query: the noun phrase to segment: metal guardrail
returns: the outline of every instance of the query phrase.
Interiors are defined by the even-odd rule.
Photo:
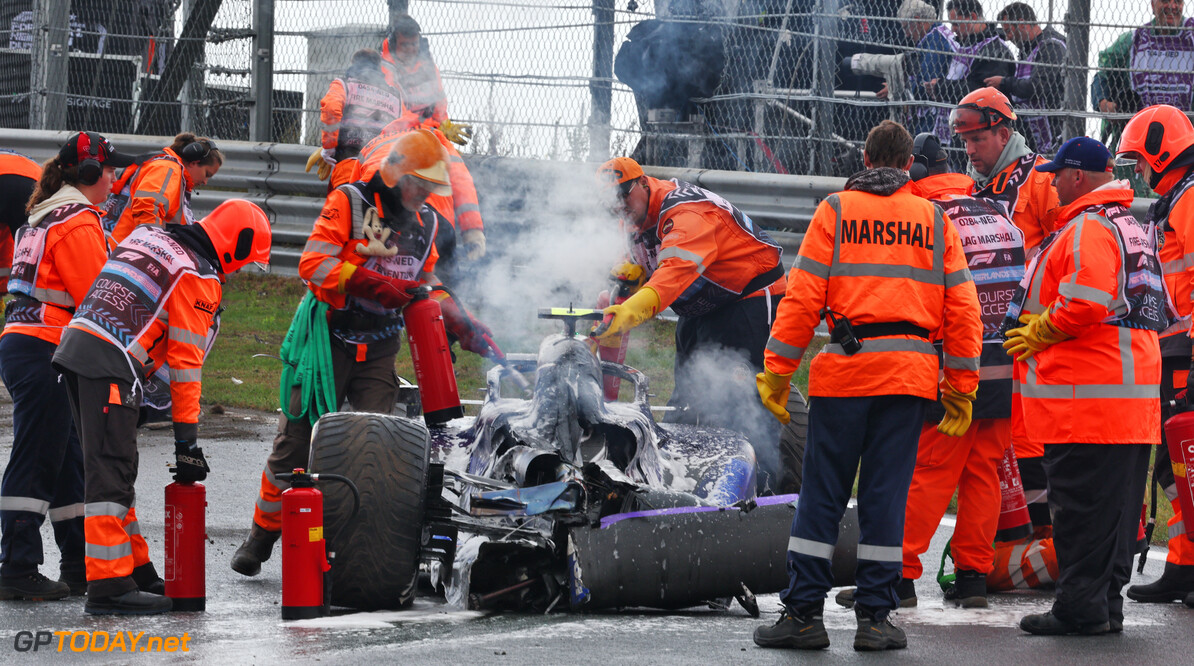
[[[191,199],[196,215],[202,217],[228,198],[246,198],[264,208],[274,227],[273,270],[286,275],[296,275],[299,257],[326,196],[326,184],[303,170],[313,147],[289,144],[219,141],[226,163],[204,188],[197,190]],[[656,167],[644,167],[650,176],[688,181],[724,196],[772,234],[785,250],[784,257],[790,266],[804,233],[820,201],[844,186],[844,179],[837,178]],[[501,192],[478,187],[483,216],[488,227],[499,227],[510,218],[511,189],[518,189],[519,183],[550,182],[569,176],[579,182],[592,177],[594,165],[574,162],[552,162],[512,158],[465,155],[465,160],[479,183],[501,183]],[[71,132],[0,129],[0,146],[29,155],[40,162],[54,156]],[[155,152],[172,142],[172,137],[161,137],[108,134],[119,151],[137,154]],[[1152,199],[1136,199],[1132,211],[1143,216]]]

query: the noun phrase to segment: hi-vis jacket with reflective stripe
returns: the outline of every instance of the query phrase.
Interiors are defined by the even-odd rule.
[[[395,60],[389,47],[389,39],[385,38],[381,47],[382,69],[386,79],[391,85],[402,90],[405,103],[408,109],[425,119],[431,120],[436,128],[447,118],[447,102],[439,71],[430,53],[425,39],[421,39],[419,53],[414,63],[408,64]]]
[[[186,173],[180,158],[172,149],[166,147],[162,152],[138,166],[130,181],[122,184],[123,178],[114,185],[117,190],[105,205],[109,211],[115,212],[115,206],[124,203],[110,236],[116,244],[121,242],[140,224],[164,225],[169,223],[190,224],[194,222],[190,204],[190,195],[193,185]]]
[[[22,333],[57,344],[78,303],[82,302],[107,257],[107,246],[100,222],[99,209],[93,206],[73,203],[56,208],[44,217],[37,226],[23,226],[18,231],[15,245],[13,271],[9,284],[10,293],[18,296],[9,303],[3,334]]]
[[[794,373],[825,307],[848,317],[853,324],[909,322],[944,340],[944,375],[955,389],[965,393],[977,388],[982,329],[977,298],[958,234],[934,204],[912,193],[905,174],[897,172],[903,184],[886,195],[853,189],[833,194],[819,205],[804,238],[766,348],[765,365],[772,373]],[[907,334],[865,339],[859,353],[846,356],[840,344],[828,343],[811,362],[809,392],[811,396],[846,397],[885,395],[911,395],[931,399],[937,398],[939,367],[937,351],[928,340]]]
[[[1026,250],[1030,251],[1037,247],[1056,226],[1050,211],[1058,206],[1057,194],[1052,185],[1052,173],[1035,171],[1034,166],[1048,161],[1045,157],[1031,153],[1008,166],[993,178],[985,187],[972,189],[972,196],[979,197],[1002,203],[1016,224],[1024,233]]]
[[[1105,212],[1106,205],[1130,206],[1134,195],[1125,181],[1117,181],[1110,186],[1090,192],[1062,209],[1058,219],[1068,221],[1030,266],[1025,277],[1023,312],[1037,315],[1050,308],[1050,319],[1058,329],[1073,337],[1050,346],[1026,361],[1014,363],[1013,439],[1041,445],[1057,443],[1154,444],[1160,443],[1160,356],[1156,331],[1114,324],[1126,313],[1131,267],[1125,267],[1125,251],[1114,223]]]
[[[973,406],[973,418],[1010,418],[1012,375],[1012,360],[1001,346],[1004,338],[1000,329],[1013,294],[1023,275],[1025,259],[1023,232],[1008,218],[1001,204],[966,194],[974,184],[967,175],[948,173],[926,177],[912,184],[913,191],[940,206],[951,224],[958,232],[977,292],[983,328],[983,343],[980,361],[980,378],[978,394]],[[942,412],[935,407],[926,420],[940,421]]]
[[[321,144],[324,149],[333,150],[336,160],[356,157],[364,144],[378,136],[385,126],[406,113],[400,90],[393,88],[378,76],[378,81],[368,81],[350,77],[333,80],[327,92],[320,102],[321,134]]]
[[[452,192],[451,196],[429,195],[427,202],[451,225],[458,230],[483,229],[483,222],[480,213],[478,196],[472,176],[456,148],[437,127],[424,127],[432,132],[447,151],[449,160],[447,165]],[[361,148],[358,167],[351,180],[368,181],[378,169],[400,136],[418,127],[416,119],[409,114],[388,125],[381,134]]]
[[[728,303],[751,295],[743,292],[751,281],[777,268],[782,250],[774,240],[744,214],[718,195],[690,184],[647,177],[649,185],[649,198],[644,227],[632,238],[631,253],[636,263],[644,267],[649,275],[647,284],[659,295],[662,307],[670,306],[680,316],[699,316]],[[781,267],[776,279],[757,287],[757,291],[782,295],[785,285]]]
[[[1189,194],[1194,187],[1194,167],[1187,166],[1165,175],[1158,184],[1157,191],[1161,196],[1149,209],[1149,222],[1156,224],[1163,233],[1163,241],[1158,253],[1167,289],[1176,311],[1183,321],[1182,327],[1173,333],[1188,331],[1194,311],[1194,195]],[[1188,350],[1188,344],[1180,345]],[[1163,340],[1163,349],[1167,346]]]
[[[64,366],[87,377],[87,371],[76,366],[85,355],[83,345],[111,345],[125,353],[129,366],[128,381],[139,381],[149,376],[162,364],[168,364],[175,435],[186,437],[188,427],[198,423],[201,373],[208,344],[209,331],[217,325],[222,296],[221,276],[209,262],[174,238],[160,226],[141,226],[116,248],[78,309],[65,335],[71,337],[72,357]],[[95,351],[95,358],[107,351]]]

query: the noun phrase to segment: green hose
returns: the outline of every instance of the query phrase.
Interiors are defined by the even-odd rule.
[[[947,592],[954,587],[956,580],[956,572],[948,574],[945,573],[945,568],[947,557],[952,563],[952,555],[951,551],[952,537],[946,544],[942,554],[941,564],[937,576],[937,583],[942,587],[943,592]]]
[[[330,335],[327,320],[328,305],[316,299],[313,293],[308,292],[298,307],[280,350],[280,357],[284,364],[279,385],[279,404],[282,412],[288,420],[298,420],[306,416],[312,425],[324,414],[338,410],[332,365]],[[301,410],[296,415],[289,412],[290,396],[294,387],[301,389]]]

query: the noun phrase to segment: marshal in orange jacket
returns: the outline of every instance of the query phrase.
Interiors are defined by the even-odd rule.
[[[957,392],[968,393],[977,387],[982,330],[979,305],[958,234],[936,205],[912,193],[909,183],[886,195],[874,191],[849,190],[833,194],[819,205],[804,238],[766,347],[766,368],[776,374],[785,375],[795,372],[826,306],[856,324],[907,322],[943,338],[945,377]],[[830,343],[811,362],[809,392],[811,396],[844,397],[911,395],[933,400],[937,397],[939,370],[937,351],[929,341],[908,334],[865,339],[860,352],[846,356],[840,344]]]
[[[1160,355],[1156,331],[1108,324],[1126,309],[1124,295],[1128,287],[1121,244],[1099,207],[1105,204],[1131,205],[1133,193],[1122,180],[1082,196],[1061,210],[1058,219],[1068,221],[1038,259],[1036,269],[1030,272],[1023,313],[1040,315],[1048,307],[1052,324],[1071,338],[1051,345],[1024,362],[1016,360],[1013,369],[1013,438],[1033,443],[1154,444],[1160,443]]]
[[[1033,166],[1049,162],[1047,158],[1037,154],[1033,160],[1017,160],[994,176],[985,187],[974,189],[971,195],[1003,202],[1006,208],[1012,208],[1012,219],[1025,235],[1025,249],[1030,252],[1039,245],[1047,235],[1058,227],[1055,217],[1058,198],[1056,191],[1052,186],[1053,173],[1036,171]]]
[[[187,214],[184,210],[186,194],[193,189],[193,183],[187,174],[177,153],[166,147],[161,154],[167,158],[146,160],[136,169],[130,188],[130,198],[111,234],[114,241],[118,243],[124,240],[134,228],[142,224],[163,225],[169,223],[189,224],[192,220],[186,219]],[[123,185],[119,180],[115,187],[119,188]]]

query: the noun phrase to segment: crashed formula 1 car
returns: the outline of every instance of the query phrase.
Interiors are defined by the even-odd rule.
[[[756,459],[751,445],[737,432],[700,426],[657,423],[651,414],[646,376],[625,365],[599,361],[574,331],[578,321],[601,318],[600,311],[550,311],[539,315],[562,320],[567,333],[545,337],[537,355],[510,356],[510,365],[535,379],[529,396],[512,397],[502,392],[503,365],[491,369],[479,415],[429,429],[419,420],[379,414],[335,413],[320,418],[312,437],[310,471],[352,478],[360,492],[360,512],[349,522],[353,498],[340,485],[325,488],[325,534],[336,535],[327,547],[335,556],[331,574],[331,603],[366,610],[404,607],[414,598],[421,568],[450,603],[476,609],[576,610],[634,606],[677,608],[736,597],[750,610],[753,593],[775,593],[787,584],[785,561],[796,495],[756,497]],[[635,398],[630,403],[604,401],[603,372],[632,383]],[[833,562],[838,584],[849,584],[853,577],[853,548],[840,546]],[[795,389],[788,409],[805,413],[804,400]],[[848,513],[842,529],[857,530]],[[856,543],[856,535],[838,543]]]

